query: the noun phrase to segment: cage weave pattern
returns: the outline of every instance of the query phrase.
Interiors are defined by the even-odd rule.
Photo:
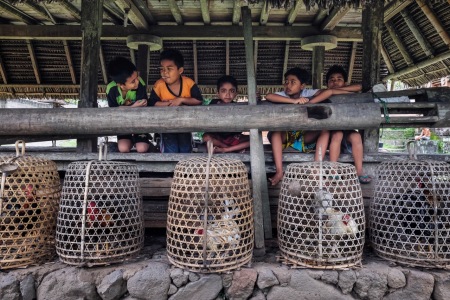
[[[361,189],[354,166],[348,164],[324,162],[321,169],[319,161],[311,163],[296,163],[288,165],[282,183],[279,199],[277,224],[279,245],[283,262],[293,267],[301,267],[331,269],[345,268],[360,265],[364,243],[365,217]]]
[[[144,238],[142,201],[138,184],[138,171],[135,165],[123,162],[97,161],[82,161],[71,163],[67,169],[63,187],[60,207],[58,215],[56,235],[56,250],[61,260],[67,264],[92,266],[119,262],[136,255],[142,249]]]
[[[395,161],[381,163],[377,169],[377,178],[375,186],[374,199],[371,206],[370,225],[370,235],[373,246],[377,254],[386,259],[413,266],[440,268],[449,268],[450,258],[450,168],[447,162],[429,161],[411,161]]]
[[[167,250],[169,261],[179,267],[198,272],[222,272],[236,269],[251,261],[254,240],[253,219],[253,209],[246,168],[242,161],[212,157],[209,169],[209,181],[207,182],[207,174],[208,158],[198,157],[189,160],[181,161],[176,166],[169,199],[167,233]],[[208,196],[205,190],[208,183]],[[205,203],[208,207],[205,211]]]
[[[3,192],[0,196],[2,200],[0,219],[0,270],[45,263],[55,256],[54,243],[54,234],[60,194],[60,181],[56,164],[52,161],[30,156],[1,156],[0,165],[9,163],[19,167],[14,172],[6,176]]]

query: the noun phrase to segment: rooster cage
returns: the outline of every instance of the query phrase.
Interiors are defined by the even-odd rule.
[[[36,157],[25,155],[25,141],[16,141],[16,156],[0,156],[0,170],[2,174],[0,197],[0,270],[23,267],[45,263],[55,256],[54,243],[55,243],[54,234],[60,194],[60,181],[56,164],[52,161]],[[21,151],[18,150],[21,143]]]
[[[325,162],[314,162],[312,163],[296,163],[288,165],[283,178],[279,199],[277,220],[278,238],[282,262],[292,267],[304,267],[322,269],[339,269],[360,266],[364,244],[365,218],[361,187],[354,166],[349,164]]]
[[[197,272],[206,273],[215,273],[233,270],[251,261],[254,241],[253,208],[246,167],[241,161],[216,157],[211,157],[211,150],[209,157],[198,157],[179,162],[176,166],[169,199],[167,227],[167,250],[169,261],[178,267]]]
[[[88,266],[103,265],[122,261],[136,256],[143,246],[144,237],[142,200],[138,180],[139,175],[136,165],[126,162],[108,161],[103,158],[102,148],[99,152],[99,160],[71,162],[67,169],[64,180],[56,230],[56,250],[62,262],[78,266]],[[106,159],[106,146],[104,146],[104,153]]]
[[[377,255],[385,259],[412,266],[449,269],[450,263],[450,165],[446,162],[427,160],[417,160],[415,153],[415,147],[411,148],[411,143],[407,145],[410,150],[410,160],[382,162],[377,169],[377,178],[374,189],[374,199],[370,208],[370,240]]]

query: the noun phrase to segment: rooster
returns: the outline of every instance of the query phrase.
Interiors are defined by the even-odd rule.
[[[333,239],[331,253],[329,254],[339,254],[338,249],[338,242],[341,241],[344,236],[351,237],[355,237],[358,231],[358,225],[350,215],[342,212],[335,208],[327,207],[324,214],[327,215],[327,219],[324,224],[323,229],[324,234],[331,235]]]
[[[234,217],[239,215],[240,211],[238,207],[235,204],[234,200],[224,200],[225,211],[221,213],[221,219],[208,221],[207,226],[207,230],[206,234],[207,238],[206,244],[208,249],[212,250],[216,253],[223,251],[228,245],[228,249],[236,248],[239,244],[241,236],[239,227],[237,223],[234,219]],[[204,231],[204,227],[198,228],[193,232],[200,236],[200,242],[202,242]],[[228,253],[224,252],[223,256],[226,257]]]

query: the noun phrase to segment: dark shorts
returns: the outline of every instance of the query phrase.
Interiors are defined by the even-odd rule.
[[[147,132],[146,134],[137,134],[121,135],[117,136],[117,140],[126,139],[131,141],[133,143],[131,144],[141,143],[145,143],[150,144],[149,138],[150,140],[150,136]]]

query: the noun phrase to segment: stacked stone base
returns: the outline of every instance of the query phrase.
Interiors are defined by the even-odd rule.
[[[163,253],[156,253],[151,259],[142,257],[135,261],[105,267],[89,268],[78,268],[69,266],[59,262],[51,263],[40,266],[0,273],[0,300],[29,300],[33,299],[44,300],[99,299],[110,300],[117,299],[198,300],[241,299],[264,300],[319,299],[434,299],[439,300],[450,299],[450,272],[441,270],[421,270],[396,266],[375,257],[366,258],[361,269],[337,271],[328,270],[290,269],[280,264],[275,263],[257,262],[240,270],[224,274],[199,274],[172,267]]]

